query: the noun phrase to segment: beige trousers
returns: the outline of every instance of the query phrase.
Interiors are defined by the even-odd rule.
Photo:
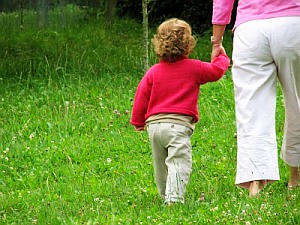
[[[159,194],[164,198],[165,202],[184,202],[184,195],[186,190],[186,186],[189,180],[192,166],[192,150],[190,141],[190,137],[193,133],[192,129],[182,125],[171,123],[157,123],[148,125],[147,129],[152,149],[155,180]]]

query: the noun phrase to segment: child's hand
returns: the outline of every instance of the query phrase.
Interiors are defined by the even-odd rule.
[[[225,48],[221,45],[220,48],[220,54],[226,54]]]
[[[226,52],[223,46],[221,45],[223,44],[215,44],[217,45],[213,45],[212,50],[211,57],[211,61],[212,61],[221,54],[226,54]]]
[[[138,131],[144,131],[145,129],[145,127],[143,127],[135,126],[135,130]]]

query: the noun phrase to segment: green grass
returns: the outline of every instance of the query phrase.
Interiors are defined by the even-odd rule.
[[[15,15],[0,15],[0,22],[3,26],[0,37],[0,128],[0,224],[255,224],[300,224],[299,209],[299,190],[287,191],[285,184],[288,178],[288,170],[280,159],[281,181],[267,186],[260,198],[249,199],[245,190],[238,188],[234,185],[236,162],[236,148],[233,88],[230,69],[221,81],[202,86],[199,104],[201,119],[192,138],[193,152],[193,171],[187,191],[185,204],[166,207],[158,196],[154,181],[150,146],[146,132],[137,133],[129,123],[132,101],[137,84],[143,75],[142,56],[142,24],[126,19],[118,20],[112,28],[107,29],[101,19],[84,23],[80,21],[64,29],[55,26],[40,30],[31,25],[19,31],[13,20]],[[208,61],[210,53],[209,32],[203,36],[198,36],[198,45],[193,56]],[[279,147],[281,142],[283,119],[282,95],[278,89],[278,113],[277,126]],[[231,51],[231,39],[229,31],[224,39],[229,55]],[[156,62],[153,52],[150,53],[151,64]],[[204,200],[199,199],[204,192]],[[4,24],[9,24],[6,30]]]

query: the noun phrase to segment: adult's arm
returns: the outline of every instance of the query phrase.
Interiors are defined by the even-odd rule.
[[[224,49],[222,45],[222,42],[225,29],[227,24],[231,23],[230,22],[232,10],[233,8],[234,0],[214,0],[213,3],[213,11],[212,22],[213,26],[212,45],[212,49],[211,60],[215,59],[215,57],[222,53],[223,53]]]
[[[223,46],[222,47],[222,42],[224,33],[226,26],[227,25],[221,25],[213,24],[213,29],[212,42],[212,46],[211,61],[213,61],[219,54],[224,53],[225,53]]]

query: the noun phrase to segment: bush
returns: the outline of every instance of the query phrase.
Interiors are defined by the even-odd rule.
[[[211,20],[212,14],[213,0],[198,2],[200,1],[187,0],[183,1],[179,0],[167,0],[163,1],[149,3],[149,8],[151,8],[153,4],[155,4],[149,16],[149,22],[150,26],[155,26],[163,21],[168,18],[175,17],[185,20],[191,24],[195,32],[196,32],[201,34],[211,28]],[[142,1],[136,2],[128,0],[119,0],[117,8],[118,8],[117,12],[120,17],[128,17],[136,19],[142,21]],[[233,18],[230,26],[232,26],[234,20]],[[235,10],[232,17],[235,18]]]

